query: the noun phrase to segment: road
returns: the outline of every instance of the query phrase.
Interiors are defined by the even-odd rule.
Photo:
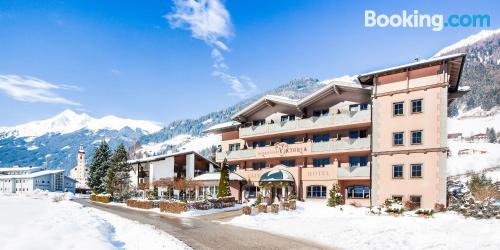
[[[188,218],[182,218],[159,214],[155,212],[134,210],[122,207],[93,202],[85,199],[75,199],[74,201],[88,207],[92,207],[121,216],[125,218],[152,225],[161,230],[177,238],[194,249],[229,249],[233,250],[242,249],[333,249],[331,248],[306,241],[300,239],[277,235],[266,232],[229,225],[217,222],[227,220],[237,215],[241,212],[236,211],[204,216]]]

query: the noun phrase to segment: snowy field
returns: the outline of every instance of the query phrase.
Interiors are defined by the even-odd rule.
[[[500,220],[485,220],[467,219],[451,212],[436,214],[434,218],[424,218],[412,216],[396,217],[385,215],[370,215],[367,208],[355,208],[351,206],[343,206],[344,212],[339,209],[327,207],[324,203],[311,202],[307,203],[298,202],[298,211],[290,212],[284,211],[277,214],[261,214],[252,216],[244,215],[239,216],[226,223],[234,225],[266,231],[273,233],[297,237],[342,249],[500,249],[500,238],[498,234],[500,230]]]
[[[469,172],[480,172],[483,170],[491,170],[486,172],[486,175],[494,181],[500,181],[500,144],[486,143],[472,143],[453,141],[448,140],[448,144],[451,155],[447,160],[447,170],[448,176],[452,176],[465,174]],[[458,155],[458,150],[469,149],[469,154],[465,155]]]
[[[92,208],[87,208],[71,201],[65,200],[57,202],[52,201],[55,194],[42,193],[30,196],[8,196],[0,195],[0,243],[0,249],[20,249],[81,250],[134,249],[191,249],[186,245],[173,237],[152,227]]]

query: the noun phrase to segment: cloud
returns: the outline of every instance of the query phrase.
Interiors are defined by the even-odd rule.
[[[222,79],[226,82],[229,83],[233,91],[229,93],[229,95],[236,96],[243,99],[248,97],[252,94],[257,90],[257,86],[255,84],[250,78],[246,76],[242,76],[238,77],[219,71],[215,71],[214,70],[213,75]]]
[[[47,82],[38,78],[14,75],[0,75],[0,90],[2,90],[8,95],[14,99],[19,101],[26,102],[36,103],[38,102],[54,104],[63,104],[76,106],[80,106],[80,104],[60,96],[53,91],[58,90],[80,90],[79,87],[68,85],[59,85]]]
[[[221,79],[225,82],[229,84],[232,90],[229,94],[241,98],[245,98],[254,93],[257,89],[256,85],[248,76],[236,76],[229,73],[229,67],[226,63],[222,52],[229,52],[230,48],[221,40],[233,36],[232,27],[229,13],[223,4],[218,0],[173,0],[174,4],[173,13],[163,16],[169,21],[171,28],[181,28],[191,31],[192,37],[203,41],[211,47],[211,57],[213,60],[213,70],[212,75]]]
[[[227,38],[232,35],[231,28],[230,15],[222,3],[218,0],[202,0],[198,1],[192,0],[173,0],[174,4],[173,8],[174,12],[164,16],[169,22],[172,28],[183,28],[191,31],[193,37],[204,41],[210,45],[215,46],[223,50],[228,50],[227,46],[218,39],[223,38]]]

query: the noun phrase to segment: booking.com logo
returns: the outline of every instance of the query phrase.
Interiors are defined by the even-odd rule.
[[[452,14],[446,18],[441,14],[436,14],[432,15],[426,14],[419,14],[418,10],[415,10],[409,15],[405,9],[401,14],[395,14],[390,16],[383,14],[378,14],[372,10],[365,10],[365,27],[385,27],[389,26],[397,28],[397,27],[420,28],[432,28],[433,31],[441,31],[445,27],[490,27],[490,16],[485,14],[477,15],[478,14],[470,15],[465,14],[461,15]]]

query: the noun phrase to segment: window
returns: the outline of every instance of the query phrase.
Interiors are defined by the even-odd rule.
[[[397,201],[402,202],[403,198],[403,196],[401,195],[394,195],[392,196],[392,200],[393,200]]]
[[[329,110],[327,109],[323,109],[325,110],[315,110],[313,111],[313,115],[314,117],[327,116],[329,114]]]
[[[403,165],[393,165],[393,178],[398,179],[402,179],[403,177]]]
[[[411,131],[411,144],[421,144],[422,142],[422,132],[421,130],[419,131]]]
[[[364,186],[358,185],[360,186],[349,186],[346,188],[347,192],[347,198],[356,199],[368,199],[370,196],[370,190],[368,186]]]
[[[349,138],[351,139],[355,139],[359,138],[359,131],[349,131]]]
[[[253,126],[258,126],[263,125],[265,124],[265,120],[263,119],[261,120],[254,120],[252,123]]]
[[[360,108],[359,109],[359,105],[355,104],[357,105],[350,105],[349,107],[349,111],[352,112],[358,112]]]
[[[235,172],[238,166],[237,164],[230,164],[229,163],[228,168],[230,171],[231,172]]]
[[[237,143],[233,144],[229,144],[229,151],[236,151],[240,150],[240,143]]]
[[[397,103],[393,103],[393,115],[395,116],[399,116],[404,114],[404,102],[395,102]]]
[[[416,204],[418,206],[416,207],[421,207],[421,196],[412,195],[414,196],[410,196],[410,201]]]
[[[330,138],[330,134],[324,134],[320,135],[313,135],[313,142],[328,142]]]
[[[367,136],[367,130],[360,130],[359,133],[359,137],[362,138],[366,138]]]
[[[252,167],[254,170],[258,170],[266,167],[266,163],[264,162],[254,162],[252,163]]]
[[[411,101],[412,107],[412,113],[421,113],[422,111],[422,99],[417,99],[419,100],[413,100]]]
[[[254,141],[252,144],[253,148],[260,147],[264,147],[265,145],[265,141]]]
[[[368,165],[368,156],[353,156],[349,157],[349,162],[351,167],[361,166],[363,167]]]
[[[393,145],[399,146],[397,145],[403,145],[404,143],[404,132],[395,132],[397,133],[393,133]]]
[[[281,120],[282,122],[293,121],[295,120],[295,115],[283,115],[282,117],[281,115]]]
[[[259,191],[259,187],[252,186],[248,186],[246,190],[247,190],[248,198],[256,198],[257,194]]]
[[[368,110],[368,104],[364,103],[365,104],[360,104],[360,110]]]
[[[313,166],[316,167],[325,167],[325,166],[330,164],[330,159],[328,158],[316,158],[318,159],[313,159]]]
[[[422,176],[422,164],[412,164],[411,167],[411,178],[421,178]]]
[[[286,166],[289,167],[294,167],[296,165],[296,161],[294,160],[283,160],[282,159],[281,164]]]
[[[296,138],[294,137],[286,137],[288,138],[283,138],[282,137],[281,142],[284,142],[288,144],[295,144],[296,140]]]
[[[306,197],[309,198],[326,198],[326,186],[307,186],[307,192]]]

